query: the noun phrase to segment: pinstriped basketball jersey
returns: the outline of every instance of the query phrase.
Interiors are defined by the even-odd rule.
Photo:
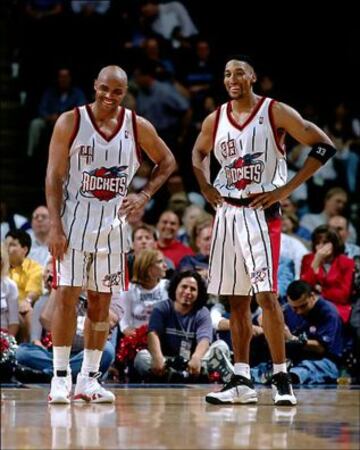
[[[129,250],[125,234],[126,220],[118,217],[118,211],[126,194],[130,183],[140,164],[136,135],[135,120],[135,113],[122,107],[118,117],[118,124],[111,136],[107,136],[98,128],[90,106],[86,105],[75,110],[77,119],[69,152],[68,174],[64,187],[63,209],[61,214],[64,230],[68,239],[69,247],[80,251],[114,253],[125,252]]]
[[[214,153],[221,166],[220,170],[213,184],[223,197],[246,198],[251,194],[270,191],[285,184],[287,177],[287,169],[284,146],[280,142],[280,136],[276,137],[271,111],[274,100],[262,97],[245,123],[241,126],[237,123],[231,114],[232,107],[231,101],[220,106],[217,112],[214,134]]]

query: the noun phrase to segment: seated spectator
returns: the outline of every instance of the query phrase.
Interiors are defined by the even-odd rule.
[[[26,217],[11,211],[6,202],[0,199],[0,211],[1,223],[0,238],[2,242],[5,238],[6,234],[11,230],[12,231],[18,229],[28,230],[31,225]]]
[[[19,293],[20,334],[18,337],[20,342],[23,341],[28,342],[30,335],[32,309],[34,304],[38,299],[42,292],[42,274],[43,270],[41,265],[27,257],[31,248],[31,239],[28,233],[22,230],[16,230],[14,231],[9,231],[6,236],[6,244],[9,252],[10,270],[10,278],[16,283]]]
[[[185,256],[190,255],[194,255],[193,251],[190,247],[186,246],[176,239],[177,234],[180,226],[180,221],[178,217],[174,212],[170,211],[164,211],[161,215],[157,224],[157,229],[159,234],[159,238],[157,244],[157,248],[162,251],[165,256],[172,260],[176,268],[178,267],[181,259]]]
[[[308,252],[308,250],[303,243],[296,238],[290,235],[281,232],[280,259],[283,258],[293,261],[295,273],[295,278],[299,278],[300,276],[301,265],[304,254],[305,256]]]
[[[29,258],[37,262],[44,267],[51,256],[48,249],[47,240],[50,229],[50,221],[49,214],[48,210],[46,206],[39,206],[33,211],[31,224],[31,228],[28,232],[31,238],[32,242],[31,249],[29,254]]]
[[[287,291],[288,303],[283,311],[286,325],[285,332],[287,344],[287,352],[293,363],[290,370],[294,383],[309,384],[334,383],[338,377],[340,360],[343,350],[343,325],[339,315],[333,304],[317,295],[309,284],[301,280],[297,280],[290,284]]]
[[[200,216],[205,213],[204,208],[195,204],[191,204],[186,207],[182,217],[183,226],[181,226],[178,232],[177,238],[184,244],[190,246],[190,241],[193,227],[196,219]]]
[[[349,221],[343,216],[338,215],[330,218],[328,224],[332,228],[336,231],[341,241],[344,246],[344,254],[350,258],[354,258],[356,256],[360,256],[360,246],[352,243],[348,242],[349,236]]]
[[[279,261],[278,272],[278,292],[279,300],[281,304],[286,303],[286,294],[289,284],[295,280],[295,265],[293,260],[284,256],[280,255]]]
[[[21,376],[22,382],[29,372],[26,368],[39,372],[50,380],[53,374],[53,354],[51,348],[45,348],[34,343],[27,343],[19,346],[16,353],[17,362],[22,366],[24,370],[16,370],[17,377]],[[81,369],[83,359],[84,337],[84,329],[86,318],[87,301],[85,296],[81,295],[77,306],[77,323],[76,334],[73,341],[70,360],[69,362],[73,381],[75,381],[77,375]],[[104,375],[108,370],[115,357],[115,348],[112,342],[112,333],[116,331],[117,326],[122,314],[120,299],[119,295],[113,295],[110,305],[109,317],[110,325],[110,333],[104,348],[100,364],[100,372]],[[41,322],[44,328],[49,332],[52,319],[55,309],[55,291],[52,290],[48,299],[45,304],[40,317]]]
[[[180,271],[193,270],[197,271],[206,281],[208,276],[209,258],[211,246],[211,241],[213,225],[212,219],[199,217],[195,222],[192,233],[194,237],[190,240],[194,241],[197,252],[195,255],[188,255],[182,258],[180,261],[178,269]]]
[[[282,217],[282,232],[290,236],[294,237],[298,239],[307,247],[310,245],[311,237],[311,232],[304,228],[299,226],[299,220],[296,214],[288,212],[289,213],[283,212]]]
[[[307,229],[312,233],[316,227],[328,223],[331,217],[342,214],[348,201],[348,196],[345,190],[339,187],[334,187],[327,192],[325,196],[324,203],[324,207],[321,213],[315,214],[306,214],[301,218],[300,225]],[[356,243],[356,230],[350,222],[349,224],[349,233],[348,242]]]
[[[30,122],[27,153],[29,157],[33,157],[39,146],[43,135],[46,130],[50,133],[58,117],[64,112],[70,110],[75,107],[83,105],[87,102],[83,91],[79,88],[72,85],[72,76],[69,68],[59,68],[57,75],[56,86],[47,88],[42,96],[38,110],[39,116]]]
[[[177,1],[168,2],[159,4],[159,1],[155,0],[141,0],[140,12],[144,21],[149,23],[152,31],[167,40],[171,42],[173,47],[178,47],[180,39],[189,38],[199,33],[193,22],[188,12],[183,4]]]
[[[314,291],[330,302],[334,303],[343,321],[347,323],[349,319],[351,311],[351,306],[350,301],[352,290],[354,271],[354,261],[343,254],[343,246],[336,232],[327,225],[323,225],[316,228],[312,235],[312,253],[304,256],[301,269],[301,279],[309,283]]]
[[[168,294],[167,290],[168,280],[164,279],[166,272],[166,265],[163,254],[158,250],[150,249],[146,249],[139,252],[135,258],[132,280],[127,291],[120,294],[120,299],[124,312],[123,318],[121,319],[120,326],[122,333],[126,336],[134,335],[135,329],[145,324],[148,324],[150,316],[154,307],[157,303],[168,299]]]
[[[1,328],[8,330],[9,334],[15,337],[19,329],[18,290],[15,282],[9,278],[9,259],[8,250],[5,243],[1,243],[1,311],[0,318]]]
[[[142,377],[148,377],[151,371],[155,376],[166,376],[167,368],[172,358],[176,357],[181,359],[184,378],[190,377],[197,380],[201,373],[207,374],[211,370],[218,370],[223,380],[229,380],[233,372],[233,368],[229,360],[230,352],[225,342],[217,341],[211,345],[213,334],[210,314],[205,305],[207,297],[205,283],[197,272],[188,271],[177,274],[171,281],[169,287],[169,300],[159,303],[154,309],[150,318],[148,340],[148,350],[142,350],[137,353],[134,364],[135,368]]]
[[[133,249],[128,255],[128,262],[129,278],[132,279],[133,275],[133,271],[134,261],[137,255],[139,255],[143,250],[148,249],[156,249],[156,243],[157,239],[156,230],[153,226],[146,224],[142,224],[134,228],[132,234]],[[175,269],[173,261],[165,257],[165,261],[167,269],[167,278],[171,275]]]

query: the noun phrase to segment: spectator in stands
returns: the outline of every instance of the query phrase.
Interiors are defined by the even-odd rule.
[[[182,217],[183,226],[179,229],[177,238],[185,245],[191,246],[190,242],[191,238],[192,230],[195,222],[197,218],[205,213],[204,208],[199,205],[191,204],[186,207]]]
[[[208,276],[209,259],[211,244],[211,240],[213,225],[212,217],[208,218],[202,218],[201,216],[195,221],[192,233],[192,239],[195,244],[195,248],[197,252],[195,255],[188,255],[182,258],[180,261],[178,269],[180,271],[193,270],[197,271],[206,281]]]
[[[189,100],[183,94],[178,91],[174,85],[168,82],[160,81],[156,79],[157,64],[154,61],[144,60],[135,68],[134,75],[134,80],[138,88],[136,95],[136,107],[137,113],[152,122],[161,137],[168,145],[176,155],[176,148],[180,137],[185,135],[191,118],[191,112]]]
[[[50,133],[59,115],[77,106],[81,106],[87,102],[84,93],[80,88],[73,86],[72,81],[72,76],[69,68],[62,67],[58,70],[57,75],[56,86],[46,89],[42,96],[38,110],[39,116],[30,122],[27,153],[29,157],[33,157],[39,146],[45,130]]]
[[[172,260],[176,268],[177,268],[182,258],[187,255],[193,255],[194,253],[190,247],[186,246],[176,239],[177,233],[180,226],[180,222],[178,216],[174,212],[170,211],[166,211],[161,214],[157,224],[157,229],[159,234],[159,238],[157,242],[157,248],[162,251],[165,256]]]
[[[15,337],[19,329],[18,304],[18,290],[15,282],[9,278],[9,260],[8,249],[3,241],[1,244],[1,311],[0,318],[1,328],[7,329],[9,333]]]
[[[345,190],[339,187],[334,187],[327,192],[325,196],[324,203],[324,207],[322,212],[317,214],[306,214],[301,218],[300,225],[306,228],[312,233],[316,227],[327,223],[331,217],[342,214],[348,201],[348,196]],[[356,243],[356,231],[351,223],[349,225],[349,236],[348,241],[352,243]]]
[[[327,300],[333,303],[336,307],[344,323],[348,322],[351,311],[351,307],[350,300],[353,286],[354,266],[354,261],[343,254],[344,247],[337,233],[327,225],[321,225],[315,229],[312,235],[312,253],[304,256],[301,269],[301,279],[309,283],[313,290]]]
[[[300,276],[301,265],[303,257],[308,253],[308,250],[302,242],[297,238],[282,232],[281,234],[280,249],[280,258],[284,258],[292,261],[294,265],[295,274],[295,278],[299,278]]]
[[[149,23],[152,31],[170,42],[174,48],[178,47],[181,40],[184,39],[190,38],[198,34],[198,31],[184,5],[177,1],[159,4],[159,1],[155,0],[141,0],[140,12],[144,20]]]
[[[49,213],[47,207],[42,205],[36,208],[35,209],[32,214],[31,228],[28,232],[32,240],[31,249],[29,254],[29,258],[37,262],[44,267],[51,256],[49,252],[47,242],[48,234],[50,230],[50,224]]]
[[[34,304],[38,299],[42,292],[42,267],[36,262],[27,257],[31,248],[31,239],[28,233],[22,230],[17,230],[13,231],[9,231],[6,236],[6,244],[9,252],[10,270],[10,278],[16,283],[19,293],[20,335],[18,340],[28,342],[30,335],[32,309]]]
[[[142,224],[135,227],[132,233],[132,237],[133,247],[132,251],[128,255],[128,262],[129,278],[132,279],[133,273],[134,261],[137,255],[138,255],[144,250],[157,249],[156,245],[157,239],[156,230],[153,226],[146,224]],[[167,276],[172,273],[175,268],[173,261],[165,257],[165,261],[167,269]]]
[[[310,243],[311,239],[311,234],[306,228],[300,227],[299,223],[299,219],[295,213],[287,212],[283,212],[282,217],[282,232],[290,236],[292,236],[300,240],[304,245],[308,247]]]
[[[135,359],[135,369],[143,376],[147,376],[151,370],[157,376],[165,375],[167,359],[180,356],[185,363],[184,369],[187,375],[196,378],[204,371],[205,373],[216,367],[221,373],[223,379],[230,379],[233,369],[229,360],[230,354],[226,342],[218,341],[210,345],[213,339],[213,334],[210,314],[205,305],[207,297],[205,282],[197,272],[187,271],[177,274],[171,281],[169,287],[169,300],[159,303],[154,309],[150,318],[148,340],[148,350],[140,350]]]
[[[127,291],[120,294],[120,300],[125,313],[120,323],[120,329],[125,336],[130,336],[135,334],[135,329],[145,324],[148,324],[150,316],[154,307],[157,303],[168,299],[168,293],[167,291],[168,281],[165,277],[167,268],[163,254],[159,250],[151,249],[143,249],[135,258],[132,280]]]
[[[335,229],[340,238],[342,243],[344,246],[344,254],[350,258],[354,258],[356,256],[360,256],[360,246],[352,243],[348,242],[349,234],[349,221],[344,216],[338,215],[330,218],[328,224],[331,228]]]
[[[5,238],[6,234],[11,230],[12,231],[18,229],[28,230],[30,227],[30,223],[26,217],[19,214],[13,212],[6,202],[4,200],[0,200],[0,208],[1,226],[0,237],[2,242]]]
[[[53,373],[53,355],[51,350],[32,343],[27,343],[19,346],[16,353],[16,361],[25,368],[31,369],[34,371],[39,371],[50,380]],[[76,334],[73,341],[71,357],[69,362],[70,366],[72,379],[76,381],[76,375],[80,372],[83,359],[84,337],[84,328],[86,317],[87,302],[86,297],[81,295],[77,307],[77,325]],[[122,314],[122,308],[120,302],[120,297],[116,293],[111,300],[109,313],[110,331],[109,336],[104,348],[100,364],[100,373],[105,374],[114,360],[115,356],[115,350],[114,346],[111,342],[112,337],[111,334],[115,331]],[[41,313],[40,319],[45,329],[49,331],[52,318],[55,308],[55,298],[54,291],[52,291]],[[21,371],[17,370],[17,376],[25,377],[29,373],[25,370]]]
[[[309,384],[334,383],[339,375],[338,367],[343,349],[343,325],[339,315],[333,304],[317,295],[309,284],[301,280],[297,280],[289,285],[287,293],[288,302],[284,310],[284,315],[286,326],[285,330],[287,353],[292,360],[290,371],[294,383]]]

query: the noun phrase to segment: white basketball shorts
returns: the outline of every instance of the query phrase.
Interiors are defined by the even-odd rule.
[[[108,254],[106,253],[90,253],[68,248],[63,260],[57,260],[54,265],[56,270],[54,278],[55,282],[58,286],[70,286],[79,287],[97,292],[105,292],[109,293],[123,291],[127,290],[128,282],[127,261],[125,253]]]
[[[249,207],[231,205],[225,202],[217,210],[214,223],[209,263],[209,274],[208,293],[216,295],[250,295],[262,292],[277,292],[277,273],[279,260],[280,246],[281,220],[279,203],[265,210],[253,209]]]

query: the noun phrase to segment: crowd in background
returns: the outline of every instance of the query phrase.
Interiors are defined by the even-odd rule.
[[[189,379],[177,357],[181,352],[181,343],[176,338],[176,327],[187,327],[192,339],[188,360],[196,351],[196,342],[208,336],[209,350],[199,367],[191,366],[190,376],[204,376],[208,381],[216,373],[224,382],[232,371],[229,308],[226,298],[207,297],[206,281],[210,248],[213,213],[198,190],[194,177],[190,175],[192,146],[203,119],[225,100],[222,84],[223,57],[215,39],[203,33],[198,20],[182,2],[128,1],[25,0],[17,4],[17,19],[24,30],[14,45],[14,60],[17,65],[28,130],[25,156],[45,167],[49,140],[54,123],[62,112],[93,100],[93,82],[101,66],[116,63],[126,70],[129,78],[129,91],[124,104],[152,122],[175,156],[179,168],[139,215],[128,217],[131,248],[129,256],[131,280],[129,291],[113,299],[110,311],[111,331],[100,367],[106,379],[142,381],[167,376],[172,362],[182,376]],[[299,188],[282,203],[282,240],[279,271],[279,300],[284,309],[290,370],[297,383],[335,382],[344,367],[354,378],[356,373],[355,354],[360,350],[360,260],[358,207],[360,143],[360,119],[352,104],[337,99],[326,112],[316,102],[303,105],[302,114],[322,127],[333,141],[338,151],[336,156],[321,168],[313,178]],[[48,380],[52,372],[49,330],[53,305],[51,284],[52,268],[46,240],[50,225],[47,206],[36,204],[30,218],[25,217],[20,204],[15,215],[8,212],[5,197],[1,205],[1,326],[18,338],[17,375],[22,382],[32,376]],[[270,359],[261,324],[261,308],[253,304],[252,377],[259,383],[267,380]],[[178,323],[172,307],[179,299],[181,289],[189,289],[189,279],[195,280],[193,309],[190,322]],[[275,78],[265,70],[259,72],[255,93],[284,100]],[[76,340],[73,349],[72,369],[74,377],[80,366],[86,298],[81,296]],[[287,147],[289,177],[293,176],[302,165],[310,149],[289,140]],[[148,332],[148,346],[124,361],[124,346],[145,325]],[[146,160],[132,182],[132,191],[142,190],[152,169],[150,161]],[[44,38],[50,43],[43,47]]]

